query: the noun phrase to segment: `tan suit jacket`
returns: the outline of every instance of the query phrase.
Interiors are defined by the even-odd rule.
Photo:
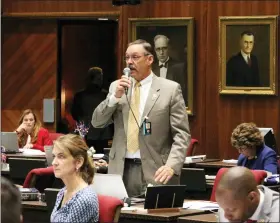
[[[274,223],[279,222],[279,193],[274,191],[273,191],[267,187],[261,185],[257,187],[260,190],[264,193],[264,202],[262,207],[260,219],[259,217],[258,222],[266,223],[269,222]],[[224,216],[224,211],[220,207],[219,212],[219,222],[229,222]]]
[[[180,85],[177,83],[157,76],[153,74],[153,79],[140,124],[141,127],[146,115],[151,123],[151,135],[144,136],[140,128],[139,141],[140,151],[144,176],[147,182],[154,184],[154,175],[157,169],[165,164],[173,168],[175,174],[169,182],[169,184],[179,184],[179,177],[185,158],[187,149],[190,142],[190,135],[188,119]],[[109,156],[109,166],[108,173],[118,174],[123,175],[125,158],[127,143],[127,129],[129,108],[125,94],[123,95],[119,103],[113,107],[108,107],[110,95],[114,93],[117,85],[117,80],[111,84],[108,96],[95,110],[93,114],[92,121],[93,126],[101,128],[113,121],[115,130],[112,147]],[[128,93],[128,100],[130,100],[131,92],[131,88]]]

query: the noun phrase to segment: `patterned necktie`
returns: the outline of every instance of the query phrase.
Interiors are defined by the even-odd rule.
[[[251,60],[249,56],[247,56],[247,62],[249,67],[251,67]]]
[[[140,82],[136,82],[134,86],[134,90],[133,94],[131,98],[131,102],[130,104],[131,108],[129,112],[128,124],[127,135],[127,148],[128,152],[133,153],[135,153],[139,148],[139,138],[138,140],[139,132],[139,114],[140,94],[140,86],[141,86]],[[133,114],[132,112],[133,110]],[[134,113],[134,117],[133,115]],[[136,121],[137,119],[137,123]]]

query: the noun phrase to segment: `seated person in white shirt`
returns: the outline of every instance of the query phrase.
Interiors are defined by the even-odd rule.
[[[271,190],[266,187],[261,185],[257,186],[257,183],[252,172],[248,169],[244,167],[234,167],[226,171],[222,177],[217,187],[215,197],[216,195],[216,200],[220,207],[219,212],[219,222],[247,222],[245,223],[254,222],[279,222],[279,193]]]

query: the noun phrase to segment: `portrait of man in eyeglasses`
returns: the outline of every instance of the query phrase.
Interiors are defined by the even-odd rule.
[[[182,90],[185,102],[187,105],[187,88],[186,90],[187,82],[187,66],[186,59],[183,63],[172,58],[169,54],[170,45],[169,44],[170,41],[168,37],[164,35],[156,35],[154,38],[154,49],[156,56],[156,60],[154,61],[152,69],[155,74],[160,77],[175,81],[181,85]]]

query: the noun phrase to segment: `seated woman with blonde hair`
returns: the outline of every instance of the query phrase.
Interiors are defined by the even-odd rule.
[[[52,163],[53,165],[55,177],[61,179],[66,186],[58,193],[55,205],[51,215],[51,222],[85,222],[89,223],[94,222],[98,222],[99,218],[99,207],[97,195],[91,185],[94,177],[94,168],[92,159],[88,156],[88,147],[81,136],[72,134],[70,134],[59,137],[54,143],[53,153],[54,159]]]
[[[31,109],[26,109],[28,110],[23,111],[19,121],[19,126],[16,130],[16,131],[18,135],[18,140],[19,146],[20,148],[29,149],[35,149],[39,150],[44,151],[44,146],[47,145],[53,145],[52,141],[49,136],[49,133],[47,129],[41,127],[41,123],[37,116]]]
[[[277,156],[276,152],[272,149],[265,145],[264,141],[264,137],[262,135],[260,131],[254,123],[242,123],[233,130],[231,138],[231,142],[232,146],[236,148],[240,154],[238,160],[238,166],[244,166],[250,169],[260,170],[264,170],[269,172],[273,174],[277,174]]]

